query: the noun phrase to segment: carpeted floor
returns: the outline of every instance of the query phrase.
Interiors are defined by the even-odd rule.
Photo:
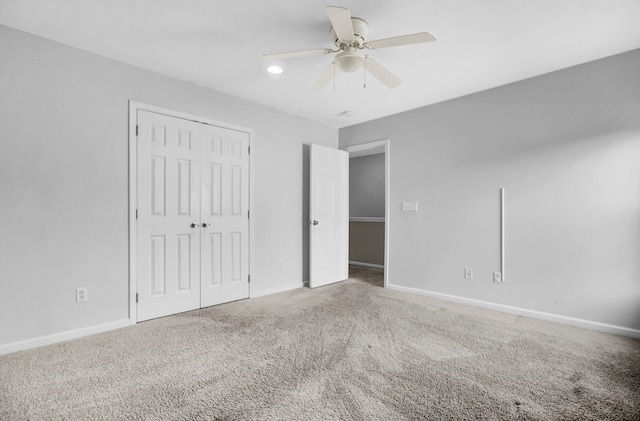
[[[436,300],[381,288],[381,271],[360,268],[348,281],[316,289],[302,288],[270,296],[236,302],[141,323],[128,328],[0,357],[0,420],[105,419],[193,420],[197,419],[254,420],[300,420],[333,419],[356,420],[455,419],[531,420],[640,419],[640,341]]]

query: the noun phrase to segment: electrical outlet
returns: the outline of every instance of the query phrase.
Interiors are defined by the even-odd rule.
[[[77,288],[76,291],[76,302],[80,302],[85,301],[88,299],[88,294],[87,287],[83,287],[81,288]]]
[[[471,268],[465,268],[465,270],[464,275],[465,279],[473,279],[473,269]]]
[[[282,270],[284,269],[284,265],[283,261],[280,261],[278,265],[279,269]]]
[[[493,275],[493,282],[496,283],[502,283],[502,277],[501,272],[494,272]]]

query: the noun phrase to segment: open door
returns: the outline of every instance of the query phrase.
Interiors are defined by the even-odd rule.
[[[310,161],[310,287],[313,288],[348,279],[348,208],[349,198],[348,194],[349,154],[344,151],[318,145],[312,144]]]

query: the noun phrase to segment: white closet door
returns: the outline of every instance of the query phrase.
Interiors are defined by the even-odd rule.
[[[203,125],[202,148],[201,206],[202,212],[202,295],[201,300],[203,307],[249,297],[249,157],[248,153],[249,141],[249,133]]]
[[[138,222],[138,270],[137,277],[138,299],[137,316],[140,321],[200,308],[200,194],[200,164],[199,147],[200,125],[186,120],[144,111],[138,111]]]
[[[310,169],[310,215],[311,219],[310,232],[310,287],[316,287],[347,279],[348,275],[348,222],[349,212],[348,208],[349,158],[345,151],[313,144],[311,148]]]

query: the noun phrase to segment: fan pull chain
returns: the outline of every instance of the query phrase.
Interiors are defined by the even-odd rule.
[[[333,67],[333,90],[335,93],[336,87],[336,65],[334,60]]]
[[[364,60],[363,71],[364,73],[363,77],[364,83],[363,88],[366,88],[367,84],[366,83],[366,70],[367,56],[365,56]]]

